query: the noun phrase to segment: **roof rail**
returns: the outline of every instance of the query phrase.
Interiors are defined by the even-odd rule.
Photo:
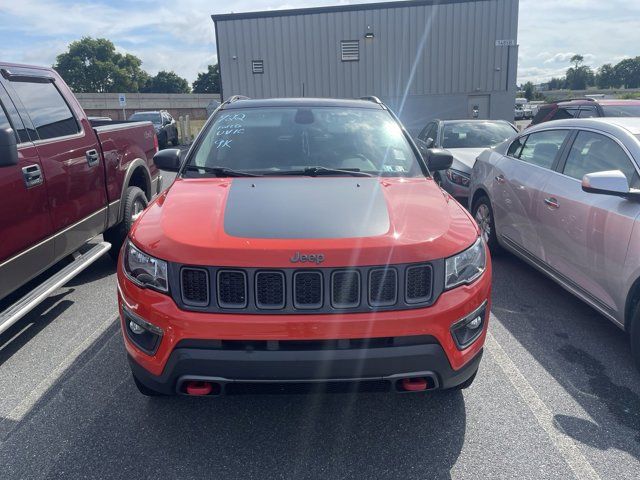
[[[230,98],[223,102],[223,104],[229,104],[235,102],[239,100],[247,100],[251,98],[246,96],[240,95],[234,95],[230,97]]]
[[[574,101],[582,101],[584,100],[591,101],[595,102],[597,99],[589,97],[577,97],[573,98],[567,98],[555,101],[555,102],[556,103]],[[554,102],[550,102],[550,103],[554,103]]]
[[[365,96],[358,98],[361,100],[370,101],[378,104],[383,105],[383,103],[378,97],[374,96]]]

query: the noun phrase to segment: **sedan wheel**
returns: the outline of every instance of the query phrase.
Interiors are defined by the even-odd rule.
[[[502,252],[502,249],[497,241],[495,224],[493,212],[490,201],[486,196],[482,196],[473,203],[472,212],[474,218],[477,223],[483,238],[489,247],[492,254],[496,255]]]

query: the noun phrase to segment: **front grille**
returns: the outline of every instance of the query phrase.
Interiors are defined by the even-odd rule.
[[[389,268],[381,268],[379,269],[371,270],[369,274],[369,304],[372,306],[385,306],[394,305],[397,300],[397,273],[395,269]]]
[[[247,305],[247,286],[246,275],[244,271],[234,270],[222,270],[218,272],[217,286],[218,296],[218,302],[221,308],[245,308]]]
[[[354,270],[346,270],[333,272],[331,280],[331,302],[334,308],[350,308],[357,307],[360,302],[360,275],[358,271]]]
[[[183,300],[186,304],[193,306],[205,306],[209,304],[209,288],[208,273],[205,269],[184,267],[181,271],[181,292]]]
[[[428,301],[431,297],[432,287],[432,269],[430,265],[424,264],[426,265],[420,265],[408,267],[406,271],[406,287],[405,285],[406,299],[407,303],[420,303]]]
[[[258,272],[256,275],[256,305],[262,309],[280,309],[285,307],[285,278],[283,272]]]
[[[444,259],[439,259],[427,263],[383,265],[377,266],[324,267],[315,265],[308,268],[263,268],[199,266],[169,264],[170,294],[180,309],[214,313],[219,312],[243,314],[330,314],[338,312],[355,313],[377,311],[388,311],[423,308],[433,304],[444,290]]]
[[[317,271],[304,272],[300,271],[294,274],[294,304],[295,308],[304,309],[314,309],[321,308],[323,304],[323,277],[321,272]]]

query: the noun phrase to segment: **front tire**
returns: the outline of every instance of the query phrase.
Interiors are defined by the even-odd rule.
[[[491,252],[494,256],[502,253],[503,251],[497,240],[496,230],[493,210],[490,201],[487,196],[483,195],[475,201],[472,207],[472,214],[481,231],[481,233]]]
[[[109,253],[113,260],[117,260],[121,248],[133,224],[138,217],[147,206],[148,202],[145,194],[139,187],[128,187],[126,193],[124,203],[124,211],[123,220],[118,224],[105,231],[103,235],[104,239],[112,245]]]
[[[629,331],[631,346],[632,357],[635,363],[637,369],[640,371],[640,302],[636,307],[634,316],[633,316]]]

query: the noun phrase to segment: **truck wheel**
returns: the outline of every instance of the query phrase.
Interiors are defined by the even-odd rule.
[[[116,261],[120,250],[133,224],[143,210],[147,207],[148,203],[145,193],[139,187],[128,187],[125,195],[123,220],[118,224],[105,231],[103,235],[105,241],[109,242],[112,246],[109,252],[110,256]]]
[[[630,336],[632,356],[635,362],[636,367],[640,372],[640,302],[636,307],[635,311],[630,328]]]
[[[150,397],[154,397],[165,396],[162,393],[155,390],[149,388],[138,380],[139,379],[132,374],[134,382],[138,390],[142,395]]]
[[[485,241],[488,245],[493,256],[498,255],[504,251],[497,241],[496,231],[493,212],[490,201],[484,194],[474,202],[471,213],[480,229]]]

